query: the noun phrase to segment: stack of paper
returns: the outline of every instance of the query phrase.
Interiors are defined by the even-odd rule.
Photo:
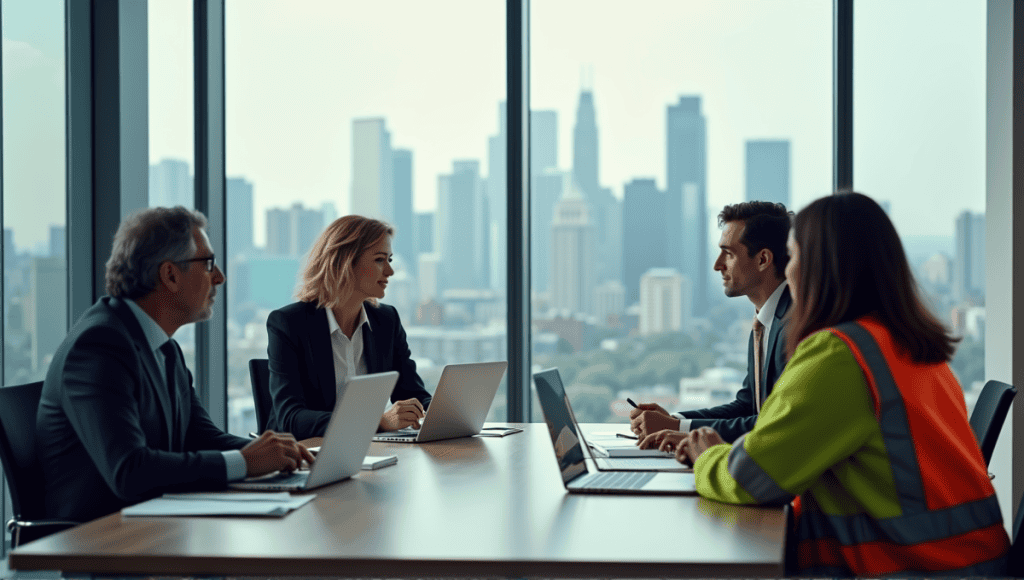
[[[199,516],[222,515],[266,516],[282,516],[314,499],[315,494],[293,496],[286,492],[276,493],[264,493],[215,492],[211,493],[190,493],[170,494],[122,509],[123,516]]]

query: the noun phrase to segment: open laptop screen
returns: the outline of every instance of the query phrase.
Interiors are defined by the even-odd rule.
[[[571,414],[571,408],[566,395],[557,369],[549,369],[534,374],[538,397],[549,431],[564,482],[568,482],[586,470],[586,466],[581,441]]]

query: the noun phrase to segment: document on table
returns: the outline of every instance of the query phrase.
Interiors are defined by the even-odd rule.
[[[598,455],[603,457],[620,458],[659,457],[666,458],[675,457],[672,453],[664,452],[657,449],[641,449],[635,445],[635,441],[621,439],[617,441],[615,440],[602,441],[598,442],[593,440],[588,441],[592,450]]]
[[[123,516],[211,516],[215,515],[262,516],[280,517],[314,499],[316,494],[297,495],[293,496],[286,492],[270,493],[210,492],[212,493],[186,493],[170,494],[122,509]]]

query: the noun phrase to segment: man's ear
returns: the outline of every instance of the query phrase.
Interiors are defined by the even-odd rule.
[[[171,261],[163,261],[158,268],[158,284],[162,284],[170,291],[176,293],[180,287],[181,279],[181,272]]]
[[[773,268],[774,257],[772,251],[766,248],[758,252],[758,267],[761,272],[769,268]]]

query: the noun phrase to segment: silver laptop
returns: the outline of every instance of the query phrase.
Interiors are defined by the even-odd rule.
[[[378,426],[385,405],[399,377],[398,371],[352,377],[349,381],[342,397],[337,401],[316,459],[309,471],[300,471],[250,478],[241,482],[231,483],[228,487],[245,490],[292,491],[312,489],[348,478],[360,471],[373,434]]]
[[[587,466],[588,451],[586,443],[576,421],[557,369],[549,369],[533,374],[538,397],[551,437],[555,454],[565,487],[571,493],[647,494],[662,495],[689,495],[696,494],[695,480],[692,472],[686,473],[643,471],[604,471],[590,472]]]
[[[417,443],[471,436],[480,433],[484,422],[507,366],[507,361],[447,365],[443,370],[436,390],[418,430],[409,429],[380,433],[373,437],[374,442],[404,442]]]

